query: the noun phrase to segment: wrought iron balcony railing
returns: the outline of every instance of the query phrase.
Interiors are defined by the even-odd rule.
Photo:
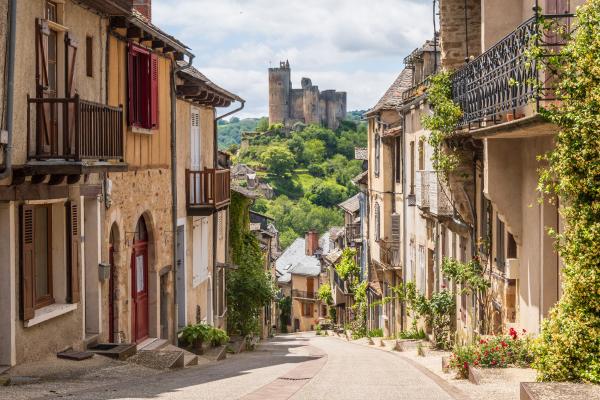
[[[307,299],[312,299],[316,300],[317,298],[317,293],[313,291],[312,292],[304,291],[293,289],[292,292],[292,297]]]
[[[230,202],[230,170],[226,169],[205,169],[201,171],[196,171],[186,170],[187,177],[186,182],[186,192],[188,215],[208,215],[217,210],[227,206]]]
[[[123,145],[123,109],[119,107],[113,107],[84,100],[77,95],[71,98],[33,98],[27,97],[27,115],[28,149],[29,159],[43,160],[54,159],[63,159],[73,161],[77,161],[94,159],[102,161],[111,160],[123,160],[124,156]],[[32,106],[34,106],[34,114],[36,118],[32,122],[31,113]]]
[[[448,216],[452,215],[453,211],[449,196],[450,196],[450,192],[440,180],[436,172],[434,171],[418,171],[416,177],[416,205],[423,210],[427,210],[432,214],[438,216]]]
[[[523,23],[512,32],[478,57],[454,73],[452,86],[453,99],[461,108],[463,115],[459,125],[463,127],[480,126],[484,123],[497,123],[525,116],[527,106],[532,106],[534,113],[539,111],[540,101],[553,101],[556,76],[550,69],[540,67],[535,59],[529,56],[528,51],[536,44],[549,54],[558,50],[564,43],[564,35],[556,32],[569,31],[571,14],[560,15],[546,15],[541,18],[553,21],[553,24],[547,24],[542,28],[538,16],[534,16]],[[549,30],[547,25],[554,25]]]

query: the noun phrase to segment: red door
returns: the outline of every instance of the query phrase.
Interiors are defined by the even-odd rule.
[[[148,320],[148,245],[146,227],[143,218],[140,218],[135,234],[133,248],[131,264],[132,288],[132,337],[136,344],[149,337]]]

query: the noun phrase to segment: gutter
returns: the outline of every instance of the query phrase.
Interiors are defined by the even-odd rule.
[[[245,107],[245,100],[241,99],[236,99],[241,102],[239,107],[218,117],[215,116],[214,122],[213,147],[214,154],[213,161],[213,167],[216,171],[218,167],[218,121],[224,118],[240,111]],[[213,274],[216,270],[217,266],[217,248],[218,234],[217,230],[218,226],[218,213],[213,213]],[[220,318],[226,316],[227,304],[224,304],[224,311],[223,315],[219,315],[218,310],[214,310],[215,298],[218,294],[218,292],[215,287],[217,280],[213,278],[211,283],[212,289],[212,303],[213,327],[214,325],[214,316],[218,315]],[[226,243],[225,255],[225,262],[228,263],[229,253],[229,229],[226,229],[226,233],[224,234]],[[227,226],[229,228],[230,218],[230,211],[228,206],[226,218]],[[224,276],[223,283],[223,291],[225,291],[226,285],[225,272],[223,272]],[[227,330],[226,325],[222,329]]]
[[[188,63],[182,66],[178,66],[174,61],[173,65],[176,66],[172,69],[171,78],[171,138],[170,142],[171,150],[171,181],[172,203],[172,232],[173,238],[172,242],[173,260],[173,275],[174,319],[174,328],[175,332],[173,339],[174,344],[177,344],[177,336],[176,332],[179,326],[178,321],[177,284],[177,249],[178,241],[177,236],[178,220],[177,215],[178,207],[177,184],[177,123],[176,119],[177,115],[176,109],[177,105],[176,78],[178,72],[185,68],[191,67],[195,56],[189,52],[185,52],[188,56]]]
[[[14,107],[14,86],[15,64],[16,38],[17,0],[10,0],[9,9],[9,29],[10,33],[9,40],[7,71],[7,86],[6,90],[7,104],[7,121],[6,125],[7,129],[7,142],[4,148],[4,168],[2,172],[0,172],[0,180],[11,176],[12,172],[12,146],[14,125],[13,121]]]

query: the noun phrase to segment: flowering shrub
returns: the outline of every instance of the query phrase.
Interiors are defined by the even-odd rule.
[[[468,377],[468,366],[471,365],[482,368],[505,368],[509,366],[518,366],[522,367],[529,366],[532,361],[532,356],[530,348],[530,338],[523,329],[520,335],[514,328],[510,328],[508,335],[495,336],[490,338],[482,338],[475,345],[459,347],[456,347],[450,359],[450,368],[457,370],[459,376],[464,378]]]

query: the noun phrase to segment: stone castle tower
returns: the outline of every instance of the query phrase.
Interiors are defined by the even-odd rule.
[[[281,62],[279,68],[269,68],[269,124],[282,123],[287,126],[291,126],[296,122],[302,122],[306,124],[319,124],[331,129],[337,129],[341,120],[345,118],[347,110],[346,92],[338,92],[331,90],[320,92],[318,86],[312,84],[310,78],[302,78],[300,90],[292,88],[291,79],[291,71],[289,61]]]

